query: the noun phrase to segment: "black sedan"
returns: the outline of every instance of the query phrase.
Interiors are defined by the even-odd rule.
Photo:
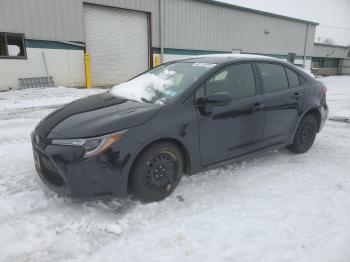
[[[53,190],[60,194],[77,198],[87,198],[107,196],[116,196],[123,197],[130,193],[143,201],[158,201],[163,199],[174,191],[183,173],[192,174],[211,167],[223,165],[232,160],[240,160],[277,148],[286,146],[295,153],[303,153],[309,150],[327,118],[326,87],[303,70],[289,63],[269,57],[242,55],[220,55],[216,56],[205,56],[167,63],[146,72],[104,93],[90,96],[73,102],[57,110],[41,121],[32,134],[32,141],[36,170],[44,182]]]

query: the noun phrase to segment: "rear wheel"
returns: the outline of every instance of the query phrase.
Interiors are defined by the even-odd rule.
[[[294,139],[293,144],[287,147],[291,150],[291,151],[299,154],[307,152],[311,147],[313,144],[316,137],[317,131],[317,127],[318,127],[316,118],[311,114],[307,114],[302,120],[296,132]]]
[[[173,192],[181,178],[183,170],[183,157],[178,147],[171,143],[165,142],[152,145],[148,148],[137,158],[130,175],[130,184],[131,193],[137,198],[147,202],[159,201],[167,197]]]

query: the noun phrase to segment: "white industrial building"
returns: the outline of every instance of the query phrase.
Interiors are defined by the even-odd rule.
[[[0,90],[20,88],[20,79],[52,76],[56,85],[75,86],[85,86],[85,75],[84,52],[90,55],[92,86],[109,86],[125,81],[163,61],[204,54],[240,52],[244,53],[268,55],[287,60],[309,69],[313,55],[314,40],[317,23],[273,14],[208,0],[0,0]]]
[[[312,70],[315,74],[320,75],[328,75],[345,74],[350,75],[350,46],[328,45],[330,44],[315,43],[312,56]]]

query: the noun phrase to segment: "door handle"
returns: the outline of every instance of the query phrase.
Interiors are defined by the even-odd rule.
[[[257,102],[257,104],[256,102],[252,108],[252,111],[256,111],[261,110],[265,108],[265,104],[262,104]]]
[[[303,94],[299,93],[294,93],[292,97],[295,99],[299,99]]]

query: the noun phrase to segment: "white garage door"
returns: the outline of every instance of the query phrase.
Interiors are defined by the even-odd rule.
[[[109,7],[89,5],[84,5],[84,13],[85,35],[86,48],[91,58],[91,66],[92,82],[93,86],[105,86],[114,85],[123,82],[148,69],[149,61],[148,30],[147,16],[146,13],[126,10]]]

